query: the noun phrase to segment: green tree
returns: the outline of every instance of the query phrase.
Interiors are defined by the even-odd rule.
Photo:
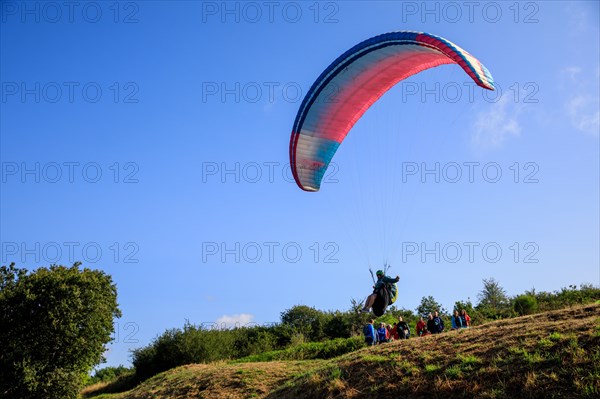
[[[420,304],[416,309],[417,315],[420,316],[425,316],[429,313],[434,313],[435,311],[439,312],[440,316],[443,315],[447,315],[447,310],[440,304],[431,296],[426,297],[422,297]]]
[[[414,320],[415,322],[419,319],[418,318],[412,311],[404,308],[397,308],[397,307],[393,305],[389,307],[388,308],[386,312],[386,313],[391,314],[394,318],[396,322],[399,316],[403,317],[404,321],[408,322]]]
[[[483,289],[479,292],[478,297],[479,302],[478,306],[481,306],[491,308],[495,310],[499,310],[504,307],[509,303],[509,300],[505,290],[500,285],[498,281],[493,278],[483,279]]]
[[[356,335],[361,335],[363,330],[363,326],[371,319],[375,317],[372,314],[362,313],[361,310],[363,307],[363,301],[351,297],[351,305],[349,315],[351,334]]]
[[[104,345],[110,341],[113,330],[113,318],[121,316],[116,299],[117,292],[110,276],[101,271],[79,268],[80,262],[70,267],[53,265],[48,268],[40,268],[30,273],[25,269],[17,269],[14,264],[0,267],[0,346],[2,350],[0,357],[0,396],[14,398],[76,398],[89,370],[103,360]]]
[[[304,305],[297,305],[281,313],[281,319],[282,323],[293,327],[295,331],[303,336],[310,341],[319,341],[325,337],[324,329],[326,321],[326,315],[322,312],[312,307]]]
[[[505,290],[500,285],[498,281],[493,278],[483,279],[483,289],[478,294],[478,298],[479,302],[476,309],[482,311],[486,317],[493,318],[505,316],[504,312],[509,306],[510,302]]]
[[[132,373],[132,369],[126,367],[122,365],[115,367],[107,367],[96,370],[93,377],[90,377],[85,385],[89,385],[101,382],[109,382],[114,380],[122,376],[127,375]]]
[[[326,335],[328,339],[343,338],[348,338],[352,336],[352,320],[350,314],[346,312],[334,311],[336,312],[328,313],[323,330]]]
[[[538,303],[535,296],[529,295],[519,295],[514,300],[514,309],[517,314],[521,315],[528,315],[537,312],[538,308]]]

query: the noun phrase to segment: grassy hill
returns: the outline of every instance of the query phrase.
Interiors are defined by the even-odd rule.
[[[157,375],[129,391],[116,394],[99,394],[108,388],[104,385],[91,386],[81,393],[83,398],[118,399],[249,398],[285,399],[320,398],[464,398],[547,398],[600,397],[600,303],[488,323],[465,330],[453,331],[439,335],[394,342],[360,350],[328,360],[248,362],[244,363],[228,362],[182,366]]]

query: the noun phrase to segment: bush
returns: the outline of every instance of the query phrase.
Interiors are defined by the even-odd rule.
[[[136,378],[142,381],[166,370],[186,364],[205,363],[238,358],[276,349],[278,337],[274,334],[274,329],[265,327],[240,328],[229,330],[209,330],[186,323],[183,329],[171,329],[154,339],[148,346],[133,350],[132,355]]]
[[[242,329],[238,330],[234,342],[234,358],[245,357],[253,354],[271,351],[277,348],[277,338],[271,329],[263,327]]]
[[[352,333],[352,320],[349,314],[337,311],[338,312],[331,313],[326,319],[324,327],[324,332],[327,337],[331,339],[340,338],[347,338],[351,337]]]
[[[129,374],[133,371],[132,370],[122,365],[116,367],[107,367],[97,370],[92,377],[90,377],[86,385],[90,385],[101,382],[109,382],[114,380],[124,375]]]
[[[290,326],[298,333],[305,337],[309,341],[319,341],[325,338],[324,328],[328,318],[326,313],[305,305],[297,305],[281,313],[281,318],[282,324]]]
[[[13,265],[0,267],[0,345],[2,352],[0,359],[0,393],[10,398],[76,398],[79,390],[85,381],[89,370],[103,360],[104,345],[110,341],[113,330],[113,318],[121,315],[116,300],[116,288],[110,276],[101,271],[80,268],[77,262],[71,267],[53,265],[48,268],[40,268],[30,273],[25,269],[18,269]]]
[[[520,295],[515,298],[513,307],[515,312],[521,316],[535,313],[538,309],[538,303],[535,297],[530,295]]]
[[[124,392],[132,389],[136,386],[138,382],[132,369],[128,369],[122,366],[116,367],[118,368],[110,367],[99,370],[94,377],[90,377],[88,382],[86,385],[90,387],[81,392],[80,397],[84,398],[95,397],[104,394]]]
[[[269,327],[240,328],[231,330],[208,330],[187,323],[183,329],[169,329],[156,338],[147,346],[133,350],[133,362],[136,381],[142,381],[166,370],[186,364],[214,362],[220,360],[231,360],[243,358],[247,361],[318,359],[327,359],[364,347],[363,337],[341,338],[320,342],[306,342],[306,337],[292,325],[285,324]],[[342,313],[331,315],[325,329],[333,334],[344,333],[349,325]],[[279,342],[284,342],[288,349],[283,349]],[[321,317],[326,318],[329,314],[321,312]]]
[[[149,345],[139,349],[135,349],[132,354],[136,377],[141,381],[161,372],[181,365],[197,363],[205,363],[234,357],[236,345],[236,336],[239,330],[208,330],[186,323],[183,329],[171,329],[166,331]]]
[[[311,342],[297,345],[286,349],[262,353],[246,357],[238,360],[238,362],[261,362],[279,360],[300,360],[323,359],[328,359],[342,355],[359,349],[366,346],[362,337],[353,337],[345,339],[341,338],[322,342]]]

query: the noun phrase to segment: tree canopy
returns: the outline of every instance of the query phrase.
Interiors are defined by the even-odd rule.
[[[421,301],[419,305],[416,309],[417,314],[421,316],[425,316],[429,313],[439,312],[440,315],[446,315],[448,311],[431,296],[426,297],[422,297]]]
[[[483,279],[483,288],[478,295],[479,302],[478,306],[484,308],[488,308],[497,311],[507,306],[509,302],[509,299],[504,288],[500,286],[499,282],[493,278]]]
[[[18,398],[76,398],[83,379],[89,370],[103,360],[104,345],[110,341],[113,330],[113,318],[121,316],[117,301],[117,289],[110,276],[100,270],[80,269],[80,263],[76,263],[71,267],[56,265],[40,268],[32,272],[17,268],[13,265],[0,267],[0,346],[2,350],[0,357],[0,396]]]

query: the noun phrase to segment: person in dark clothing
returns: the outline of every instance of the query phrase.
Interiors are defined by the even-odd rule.
[[[395,325],[393,329],[394,334],[394,339],[408,339],[410,336],[410,329],[409,324],[405,322],[401,316],[400,316],[397,323]]]
[[[368,346],[376,345],[377,341],[377,336],[376,331],[374,327],[374,320],[370,320],[370,322],[363,327],[363,332],[365,336],[365,341]]]
[[[428,323],[428,330],[429,330],[434,334],[438,334],[444,331],[444,324],[442,319],[438,316],[438,312],[436,311],[433,316]],[[431,327],[433,328],[430,328],[430,321],[431,323]]]
[[[368,296],[366,300],[363,308],[361,311],[364,313],[368,313],[373,306],[377,297],[377,292],[382,288],[389,284],[390,285],[390,289],[395,290],[394,284],[398,282],[400,278],[397,275],[395,279],[384,275],[383,270],[378,270],[376,273],[378,279],[374,286],[374,290],[372,294]],[[395,295],[392,291],[391,296]]]
[[[434,314],[430,313],[428,315],[427,325],[426,323],[427,329],[430,333],[434,333],[434,332],[436,329],[435,324],[433,320],[433,315]]]

